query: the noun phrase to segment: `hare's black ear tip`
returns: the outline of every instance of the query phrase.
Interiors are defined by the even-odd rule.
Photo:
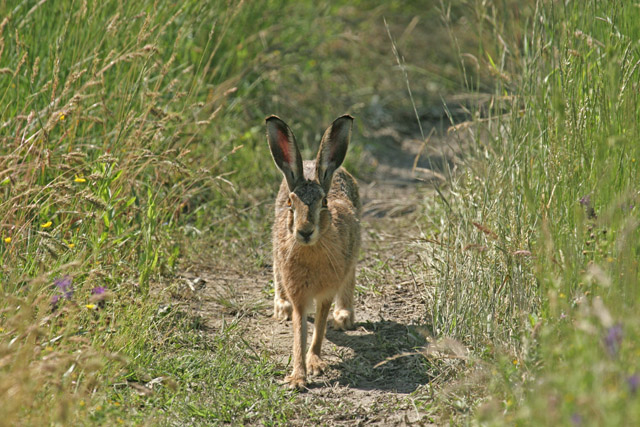
[[[265,122],[267,123],[274,120],[278,120],[281,121],[281,120],[278,116],[274,115],[269,115],[271,116],[266,117]]]
[[[345,114],[337,118],[336,121],[341,120],[346,120],[353,121],[354,119],[355,118],[351,115],[349,114]]]

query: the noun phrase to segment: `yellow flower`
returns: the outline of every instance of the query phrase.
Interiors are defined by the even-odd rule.
[[[94,304],[88,304],[84,306],[88,309],[95,309],[96,307],[96,305]]]
[[[50,221],[47,222],[43,224],[41,224],[41,228],[48,228],[52,226],[52,222]]]
[[[68,246],[69,249],[73,249],[75,246],[75,244],[73,243],[69,243]]]
[[[84,400],[80,400],[79,403],[80,406],[83,407],[85,406],[85,402]]]
[[[8,244],[9,243],[13,240],[12,239],[11,237],[6,237],[5,239],[4,237],[4,242]]]
[[[515,358],[512,362],[514,366],[517,366],[519,363],[520,362],[516,359]]]
[[[76,175],[74,181],[74,182],[78,183],[82,183],[86,182],[86,179],[82,177]]]
[[[0,333],[3,332],[4,332],[4,328],[0,327]]]
[[[563,299],[567,297],[566,296],[564,293],[560,293],[559,296],[559,297]]]
[[[60,121],[64,121],[65,120],[65,116],[64,114],[60,114],[59,119]]]
[[[49,346],[46,346],[45,349],[47,352],[51,352],[53,351],[53,347]]]

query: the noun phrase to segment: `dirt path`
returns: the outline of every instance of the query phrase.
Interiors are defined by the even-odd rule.
[[[363,247],[358,267],[356,291],[356,329],[345,332],[328,330],[321,354],[330,365],[323,375],[312,378],[307,392],[296,395],[301,410],[293,422],[298,425],[388,425],[429,424],[429,418],[415,401],[424,398],[424,390],[430,379],[424,366],[426,362],[421,355],[403,355],[424,347],[426,342],[422,332],[427,321],[426,290],[423,284],[416,283],[412,272],[423,264],[418,252],[412,249],[413,242],[420,237],[418,206],[427,197],[433,197],[433,186],[424,181],[439,178],[429,171],[421,171],[423,180],[416,179],[411,171],[416,152],[423,148],[418,141],[394,141],[388,138],[387,148],[371,154],[375,171],[367,182],[360,182],[364,208],[363,225]],[[283,374],[289,370],[292,347],[292,332],[290,323],[280,323],[272,318],[271,267],[267,266],[256,271],[245,271],[231,267],[203,267],[185,274],[199,289],[198,303],[192,306],[213,331],[230,322],[238,321],[247,342],[259,353],[266,352],[282,369]],[[418,166],[426,167],[427,158],[423,157]],[[312,331],[313,319],[309,318],[309,335]]]

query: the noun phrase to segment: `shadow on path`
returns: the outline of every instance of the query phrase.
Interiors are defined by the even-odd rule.
[[[426,345],[426,341],[419,331],[419,326],[409,326],[392,321],[383,320],[376,322],[362,322],[357,324],[355,332],[345,332],[328,329],[326,336],[328,341],[338,346],[351,348],[355,354],[331,366],[341,373],[337,379],[340,385],[365,390],[382,390],[400,393],[411,393],[419,386],[428,383],[430,379],[424,365],[426,361],[421,354],[412,354]]]

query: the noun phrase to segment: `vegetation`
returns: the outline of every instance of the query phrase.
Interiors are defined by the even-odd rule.
[[[452,386],[434,390],[438,397],[415,396],[432,419],[523,424],[631,424],[640,418],[638,401],[640,213],[640,126],[640,8],[630,2],[436,2],[429,8],[397,2],[210,2],[26,1],[0,2],[0,397],[0,418],[9,425],[79,424],[287,423],[297,397],[276,384],[281,368],[244,339],[236,324],[227,325],[213,337],[178,295],[177,267],[199,257],[260,266],[266,262],[271,201],[279,179],[263,140],[263,118],[272,112],[287,118],[305,152],[312,152],[322,130],[335,116],[348,111],[359,117],[356,134],[387,127],[418,133],[413,107],[422,121],[444,98],[448,137],[465,149],[455,169],[447,170],[447,183],[423,201],[417,225],[424,234],[411,245],[425,263],[412,267],[430,299],[428,324],[434,338],[453,337],[469,350],[450,378]],[[372,169],[366,153],[377,148],[355,138],[348,167],[363,177]],[[465,102],[455,103],[447,96],[465,92]],[[428,368],[439,372],[437,359]]]
[[[631,424],[638,421],[638,297],[640,235],[638,201],[639,120],[639,9],[630,3],[590,2],[538,3],[527,8],[496,7],[480,10],[480,30],[492,41],[481,46],[476,60],[496,76],[493,103],[476,123],[488,137],[473,139],[473,150],[480,154],[457,179],[459,197],[454,197],[443,241],[447,258],[440,269],[448,277],[438,287],[453,287],[456,300],[439,303],[443,316],[434,321],[442,329],[493,352],[492,398],[480,412],[491,418],[506,412],[506,421],[536,424]]]

